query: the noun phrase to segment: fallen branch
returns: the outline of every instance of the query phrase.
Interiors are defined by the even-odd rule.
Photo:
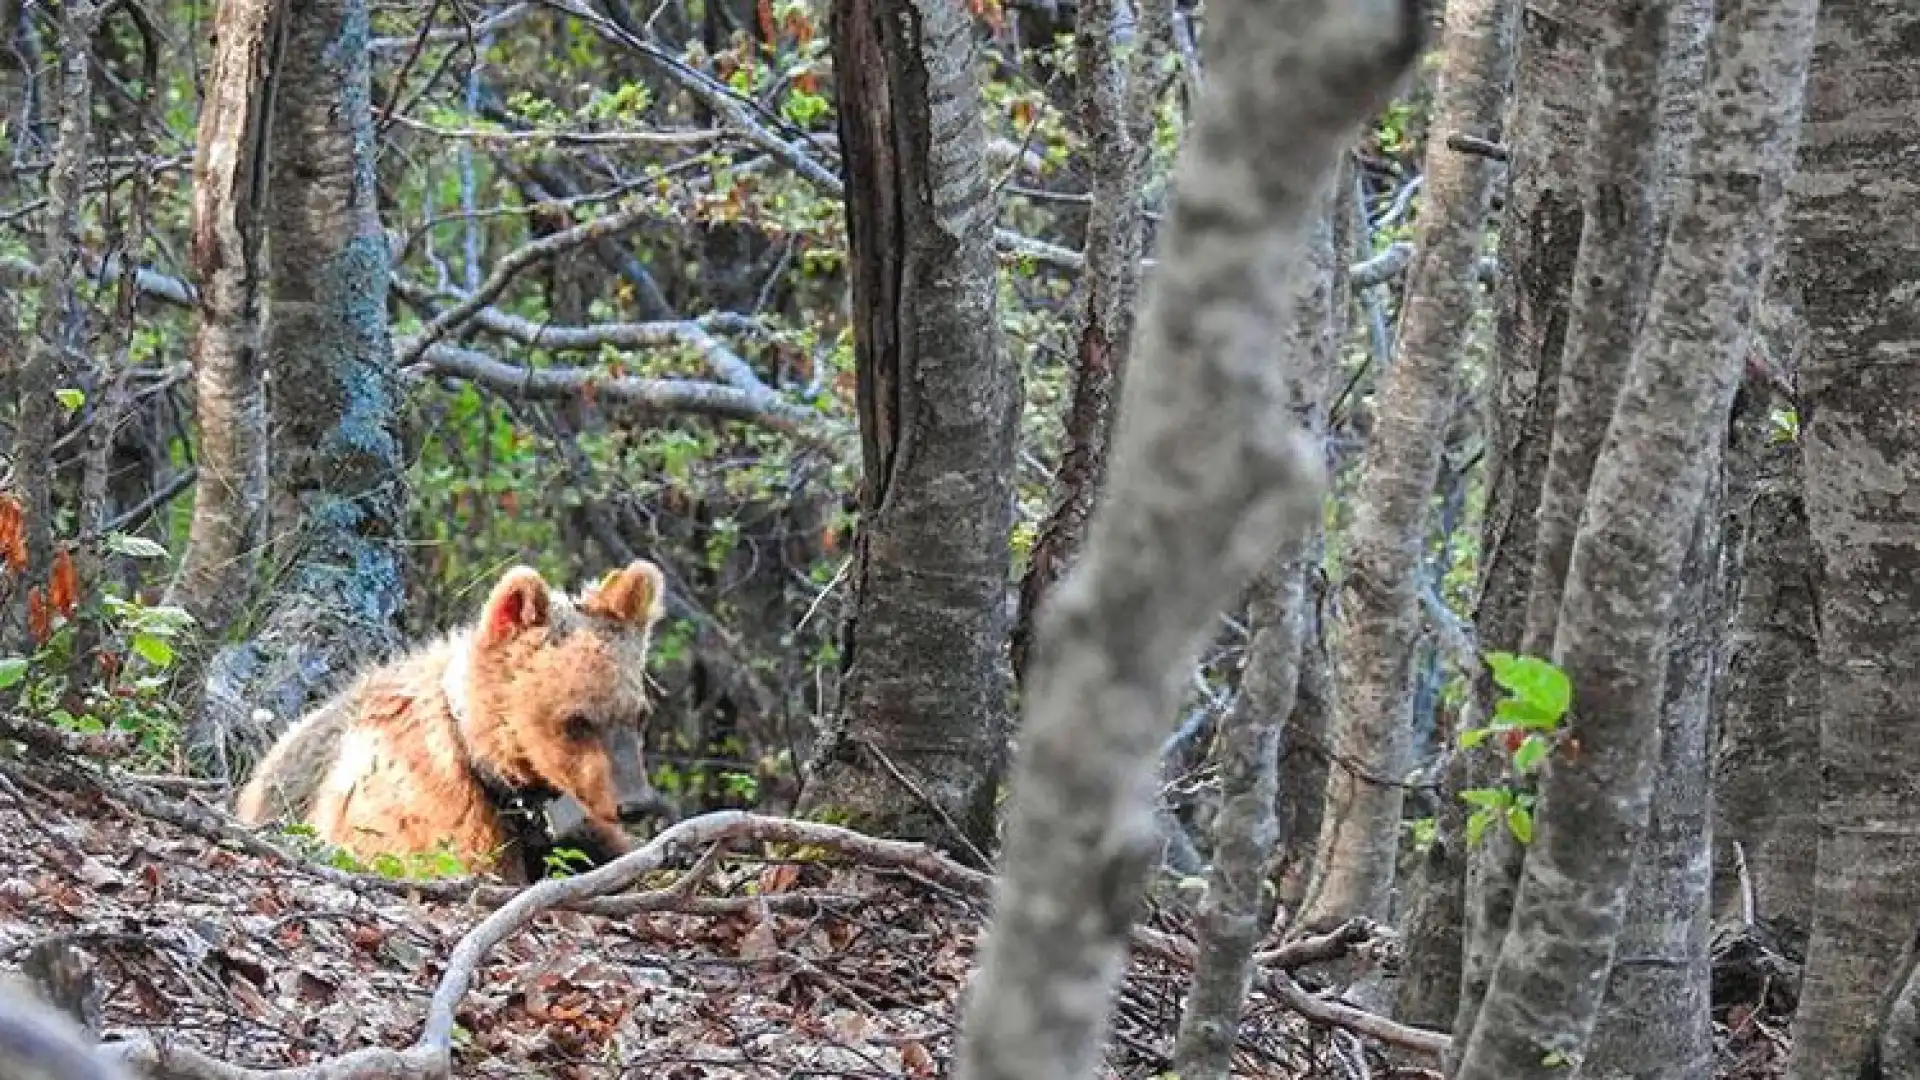
[[[0,715],[0,739],[17,741],[39,752],[91,758],[109,758],[121,756],[131,749],[131,737],[125,732],[106,732],[87,734],[66,731],[40,721],[17,715]]]
[[[456,1011],[488,953],[507,938],[527,928],[541,913],[620,891],[683,850],[748,842],[829,846],[869,864],[906,869],[931,880],[977,895],[984,893],[990,880],[985,874],[965,868],[921,844],[873,838],[837,826],[762,816],[740,811],[720,811],[677,823],[642,847],[592,871],[574,877],[546,880],[522,890],[470,930],[452,950],[430,1003],[421,1036],[407,1049],[367,1048],[307,1066],[262,1071],[222,1062],[198,1050],[142,1039],[102,1047],[106,1059],[129,1064],[165,1080],[440,1080],[451,1075],[451,1043]]]
[[[70,767],[41,781],[78,780],[128,809],[221,844],[229,844],[347,889],[497,909],[455,947],[434,1002],[449,1017],[487,951],[547,910],[565,910],[614,918],[664,910],[696,915],[806,912],[859,905],[863,896],[803,891],[743,897],[703,897],[695,895],[727,850],[751,842],[829,848],[862,865],[896,870],[979,901],[988,900],[993,879],[922,844],[870,837],[842,827],[734,811],[717,812],[681,822],[636,851],[589,873],[518,889],[472,878],[426,881],[347,872],[307,861],[211,809],[161,796],[133,778]],[[233,1065],[161,1038],[108,1044],[109,1057],[156,1077],[177,1080],[345,1080],[444,1077],[445,1031],[431,1024],[442,1012],[430,1011],[427,1032],[408,1049],[368,1048],[308,1066],[264,1070]],[[1270,977],[1335,958],[1383,938],[1385,927],[1357,918],[1324,933],[1254,955],[1274,997],[1313,1022],[1337,1026],[1415,1050],[1444,1043],[1446,1036],[1400,1025],[1355,1008],[1315,997],[1290,982],[1276,988]],[[1135,926],[1131,935],[1135,950],[1190,967],[1196,952],[1191,942],[1145,926]],[[691,869],[663,888],[613,896],[681,851],[705,848]],[[49,775],[47,768],[8,763],[9,768]]]
[[[1393,1046],[1442,1059],[1451,1044],[1451,1037],[1443,1033],[1408,1026],[1356,1007],[1319,997],[1304,990],[1285,971],[1269,970],[1264,975],[1265,990],[1277,1000],[1310,1021],[1345,1029]]]

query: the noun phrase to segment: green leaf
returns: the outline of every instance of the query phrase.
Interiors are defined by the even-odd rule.
[[[1544,760],[1550,748],[1549,742],[1542,735],[1534,734],[1527,737],[1513,755],[1513,765],[1518,772],[1524,774],[1537,768]]]
[[[108,551],[125,557],[149,559],[165,559],[169,554],[165,547],[147,538],[115,532],[107,535],[105,542]]]
[[[1470,846],[1478,844],[1489,826],[1493,818],[1493,811],[1485,809],[1481,809],[1473,812],[1467,819],[1465,832],[1467,841]]]
[[[1505,788],[1479,788],[1460,791],[1458,798],[1470,805],[1485,809],[1492,810],[1507,806],[1512,803],[1512,792]]]
[[[149,663],[159,667],[166,667],[172,664],[175,657],[174,649],[169,642],[162,637],[147,633],[136,633],[132,639],[131,647],[134,652]]]
[[[23,657],[10,657],[0,660],[0,690],[10,688],[18,684],[24,677],[28,669],[29,661]]]
[[[1564,714],[1571,704],[1571,684],[1564,672],[1550,662],[1540,658],[1493,651],[1485,656],[1496,683],[1521,699],[1556,718]]]
[[[1536,702],[1520,698],[1510,697],[1497,702],[1495,708],[1495,718],[1515,726],[1532,730],[1552,730],[1557,727],[1563,714],[1549,711]]]
[[[1486,742],[1492,733],[1491,728],[1481,727],[1463,730],[1459,733],[1457,740],[1460,747],[1469,750],[1477,748]]]
[[[82,390],[75,388],[61,388],[54,391],[56,398],[68,412],[76,411],[84,405],[87,396]]]
[[[1533,819],[1528,811],[1516,805],[1508,808],[1506,815],[1507,823],[1511,832],[1523,844],[1530,843],[1533,836]]]

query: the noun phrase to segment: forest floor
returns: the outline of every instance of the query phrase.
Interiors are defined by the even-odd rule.
[[[488,951],[455,1012],[455,1074],[463,1077],[644,1078],[925,1077],[950,1075],[959,1004],[983,924],[982,897],[901,865],[873,867],[802,847],[787,861],[710,855],[693,871],[660,871],[648,909],[609,914],[550,909]],[[5,769],[0,784],[0,977],[19,971],[37,942],[62,941],[90,968],[104,1040],[143,1037],[188,1045],[225,1062],[265,1069],[307,1065],[365,1046],[411,1046],[455,947],[507,894],[478,897],[315,866],[227,836],[191,790],[124,798],[91,770]],[[1392,1063],[1348,1032],[1315,1026],[1256,989],[1241,1029],[1236,1077],[1438,1076]],[[1173,957],[1136,948],[1115,1020],[1105,1073],[1117,1080],[1145,1080],[1167,1070],[1188,970]],[[1721,1075],[1754,1080],[1776,1074],[1785,1054],[1777,1018],[1741,1013],[1719,1035]]]

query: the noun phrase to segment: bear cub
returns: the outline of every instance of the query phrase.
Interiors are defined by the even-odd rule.
[[[664,614],[662,573],[653,563],[638,559],[574,598],[551,588],[535,569],[512,567],[496,582],[475,623],[366,674],[281,734],[236,799],[235,814],[250,825],[276,818],[306,823],[324,840],[362,858],[423,853],[444,844],[471,867],[523,883],[541,877],[546,854],[557,845],[581,848],[598,864],[633,847],[622,825],[662,811],[664,804],[647,780],[640,735],[650,706],[645,673],[654,627]],[[555,802],[567,826],[549,827],[545,811]]]

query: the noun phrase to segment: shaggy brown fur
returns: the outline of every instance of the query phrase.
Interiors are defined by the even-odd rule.
[[[538,871],[524,865],[527,829],[507,819],[518,803],[539,804],[556,795],[571,796],[585,810],[592,845],[605,858],[632,846],[619,822],[658,800],[645,781],[637,735],[649,706],[644,677],[653,627],[664,613],[662,573],[653,564],[639,559],[574,600],[554,590],[530,567],[510,569],[494,587],[474,625],[365,675],[283,734],[238,797],[235,813],[248,824],[280,817],[306,822],[325,840],[362,857],[429,852],[443,843],[465,860],[521,881]]]

